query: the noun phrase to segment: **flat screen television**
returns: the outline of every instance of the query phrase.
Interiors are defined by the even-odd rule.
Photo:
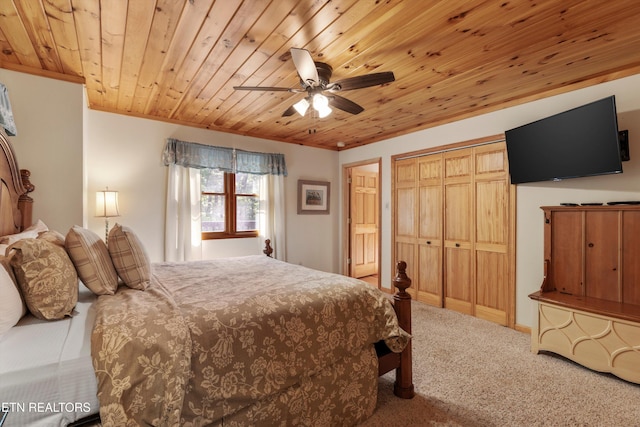
[[[513,184],[554,180],[606,174],[621,173],[622,169],[615,99],[615,95],[512,129],[505,132],[511,182]]]

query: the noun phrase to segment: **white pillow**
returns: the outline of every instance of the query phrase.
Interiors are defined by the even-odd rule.
[[[10,245],[20,240],[27,238],[37,238],[40,233],[44,232],[49,230],[47,226],[40,220],[38,220],[37,223],[29,227],[20,233],[4,236],[0,237],[0,243]]]
[[[0,263],[0,336],[12,328],[26,313],[26,307],[23,301],[16,285],[3,263]]]

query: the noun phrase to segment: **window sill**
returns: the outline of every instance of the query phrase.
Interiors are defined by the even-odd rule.
[[[229,233],[225,233],[203,232],[201,235],[201,239],[204,240],[234,239],[243,238],[254,238],[259,237],[258,231],[249,231],[251,232]]]

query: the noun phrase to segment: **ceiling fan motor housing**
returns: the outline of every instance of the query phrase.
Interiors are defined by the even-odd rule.
[[[316,66],[317,71],[320,85],[318,85],[324,89],[330,81],[332,75],[333,69],[329,64],[321,62],[313,62]]]

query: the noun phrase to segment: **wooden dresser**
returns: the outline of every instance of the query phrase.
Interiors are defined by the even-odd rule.
[[[620,205],[610,206],[542,207],[544,214],[544,259],[545,277],[541,290],[528,296],[538,303],[537,318],[532,329],[532,352],[550,351],[561,355],[596,371],[607,372],[634,383],[640,383],[640,205]]]

